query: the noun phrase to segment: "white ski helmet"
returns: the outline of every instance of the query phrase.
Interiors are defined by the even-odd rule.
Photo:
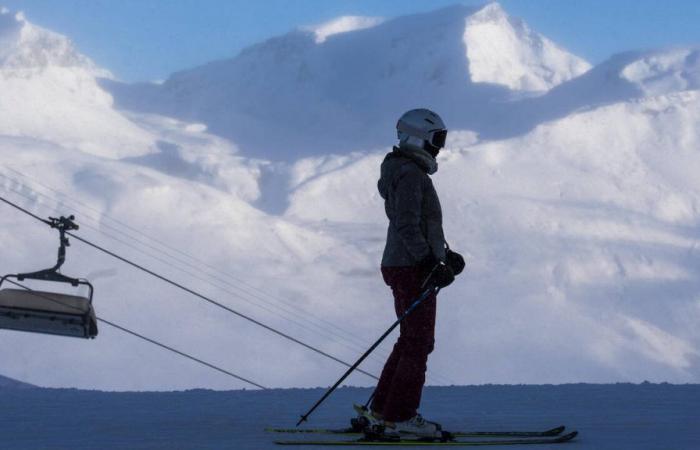
[[[420,148],[428,151],[435,156],[439,150],[445,145],[447,133],[447,130],[443,121],[436,113],[430,110],[421,108],[408,111],[401,116],[397,124],[397,133],[400,144]]]

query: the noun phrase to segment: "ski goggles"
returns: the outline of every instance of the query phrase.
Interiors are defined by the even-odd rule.
[[[400,120],[397,124],[397,129],[400,133],[404,133],[410,136],[417,137],[426,141],[435,147],[442,148],[445,146],[447,134],[447,129],[439,128],[427,131],[411,125]]]
[[[439,148],[443,148],[446,144],[447,130],[445,129],[440,129],[438,130],[433,130],[429,132],[429,137],[428,142],[432,145]]]

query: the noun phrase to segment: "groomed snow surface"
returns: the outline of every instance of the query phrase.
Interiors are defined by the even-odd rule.
[[[276,449],[288,448],[273,445],[273,440],[293,437],[301,439],[340,439],[332,436],[274,435],[263,431],[266,426],[293,428],[299,416],[324,393],[322,389],[297,389],[261,391],[233,391],[221,392],[201,390],[164,393],[113,393],[71,390],[36,389],[25,391],[0,388],[2,399],[2,419],[0,425],[3,448],[18,449]],[[614,450],[690,450],[700,448],[700,385],[640,384],[587,385],[583,384],[561,385],[434,387],[425,390],[423,410],[427,418],[441,422],[446,429],[463,430],[549,429],[563,424],[580,432],[576,440],[562,446],[527,446],[522,448]],[[367,389],[341,388],[310,419],[309,427],[346,427],[352,415],[352,402],[363,402],[371,392]]]

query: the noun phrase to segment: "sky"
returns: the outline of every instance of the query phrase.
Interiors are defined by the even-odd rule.
[[[361,15],[391,17],[435,9],[460,2],[455,0],[267,0],[263,2],[247,0],[19,0],[0,0],[0,4],[14,11],[24,11],[30,21],[70,37],[81,51],[125,81],[150,81],[166,79],[169,74],[217,59],[232,57],[244,48],[267,38],[287,32],[297,27],[318,24],[342,15]],[[700,2],[692,0],[581,0],[577,1],[547,0],[501,0],[501,5],[513,16],[522,18],[531,26],[575,54],[597,63],[618,52],[635,49],[700,43]],[[483,0],[463,0],[464,4],[485,4]]]

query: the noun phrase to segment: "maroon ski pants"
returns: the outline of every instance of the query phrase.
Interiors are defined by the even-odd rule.
[[[383,415],[385,420],[395,422],[408,420],[417,414],[425,379],[428,356],[434,348],[434,336],[436,312],[436,295],[434,294],[425,299],[400,325],[400,335],[382,371],[371,406],[373,411]],[[422,293],[421,285],[425,276],[424,272],[417,267],[382,267],[382,274],[385,282],[393,291],[395,310],[398,318]]]

